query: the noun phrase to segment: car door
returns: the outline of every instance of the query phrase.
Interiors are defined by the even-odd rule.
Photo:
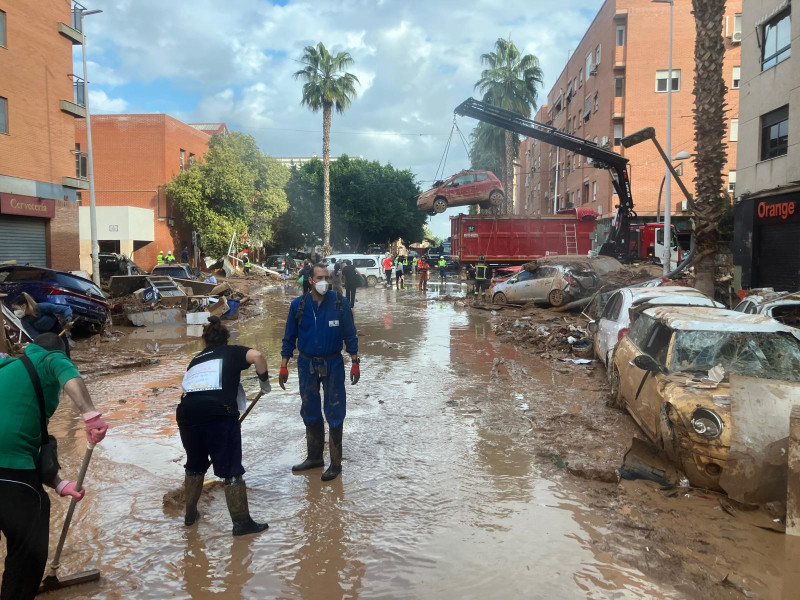
[[[533,273],[533,282],[531,286],[530,294],[528,301],[542,302],[547,301],[550,291],[552,290],[554,279],[557,274],[557,269],[553,267],[547,267],[543,266],[537,268]]]
[[[475,183],[473,186],[473,201],[478,202],[487,200],[492,190],[493,185],[489,177],[488,173],[477,173],[475,176]]]
[[[453,206],[466,204],[470,202],[470,192],[474,193],[474,174],[466,174],[455,178],[448,186],[448,191],[447,195],[448,205]]]
[[[623,305],[626,304],[623,291],[618,291],[609,300],[604,309],[603,315],[599,321],[597,333],[595,336],[595,351],[598,358],[607,364],[608,353],[616,346],[618,339],[618,334],[621,328],[620,318],[623,313]]]
[[[514,303],[527,302],[529,297],[532,295],[531,288],[533,281],[533,275],[530,271],[521,270],[519,273],[511,278],[501,291],[505,294],[508,301]]]

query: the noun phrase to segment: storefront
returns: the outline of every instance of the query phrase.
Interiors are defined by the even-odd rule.
[[[47,238],[49,221],[55,217],[56,200],[14,194],[0,193],[0,262],[15,260],[20,264],[30,264],[40,266],[48,266]]]
[[[771,287],[778,291],[800,291],[800,190],[790,193],[760,198],[751,198],[740,201],[735,207],[734,261],[737,279],[740,279],[740,287],[744,289]]]

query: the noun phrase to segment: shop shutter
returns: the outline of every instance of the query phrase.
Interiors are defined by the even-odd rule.
[[[46,219],[10,216],[2,215],[0,219],[0,262],[11,260],[16,260],[18,264],[30,264],[43,267],[47,267],[46,240]]]
[[[790,291],[794,292],[800,290],[800,247],[797,242],[800,237],[800,223],[783,223],[777,224],[760,225],[758,233],[758,287],[772,287],[777,291]]]

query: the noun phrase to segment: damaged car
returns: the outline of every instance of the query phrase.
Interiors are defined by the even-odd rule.
[[[725,471],[734,434],[731,416],[731,377],[753,378],[764,383],[800,382],[800,341],[792,329],[768,317],[708,307],[653,307],[642,310],[626,335],[619,341],[611,366],[611,388],[612,402],[628,411],[654,445],[661,448],[684,472],[692,486],[724,491],[720,481]]]
[[[743,298],[741,302],[733,310],[750,314],[758,314],[771,317],[788,326],[800,328],[800,292],[776,292],[770,287],[757,290],[751,290],[751,294]]]
[[[490,291],[492,302],[498,304],[522,304],[530,302],[546,304],[557,308],[569,302],[589,296],[599,288],[605,274],[619,269],[623,266],[615,259],[608,257],[549,256],[525,264],[516,274],[506,279],[493,281]]]
[[[490,171],[462,171],[445,180],[435,182],[432,188],[424,192],[417,197],[417,209],[426,212],[432,216],[443,212],[450,207],[463,206],[476,204],[485,209],[502,205],[505,195],[502,184],[498,178]]]

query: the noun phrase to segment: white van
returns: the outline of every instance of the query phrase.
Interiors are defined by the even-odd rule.
[[[359,272],[367,277],[368,285],[373,286],[383,279],[383,275],[381,266],[382,256],[378,255],[356,254],[334,254],[325,258],[329,270],[332,271],[336,262],[340,260],[348,260],[352,261],[353,265]]]

